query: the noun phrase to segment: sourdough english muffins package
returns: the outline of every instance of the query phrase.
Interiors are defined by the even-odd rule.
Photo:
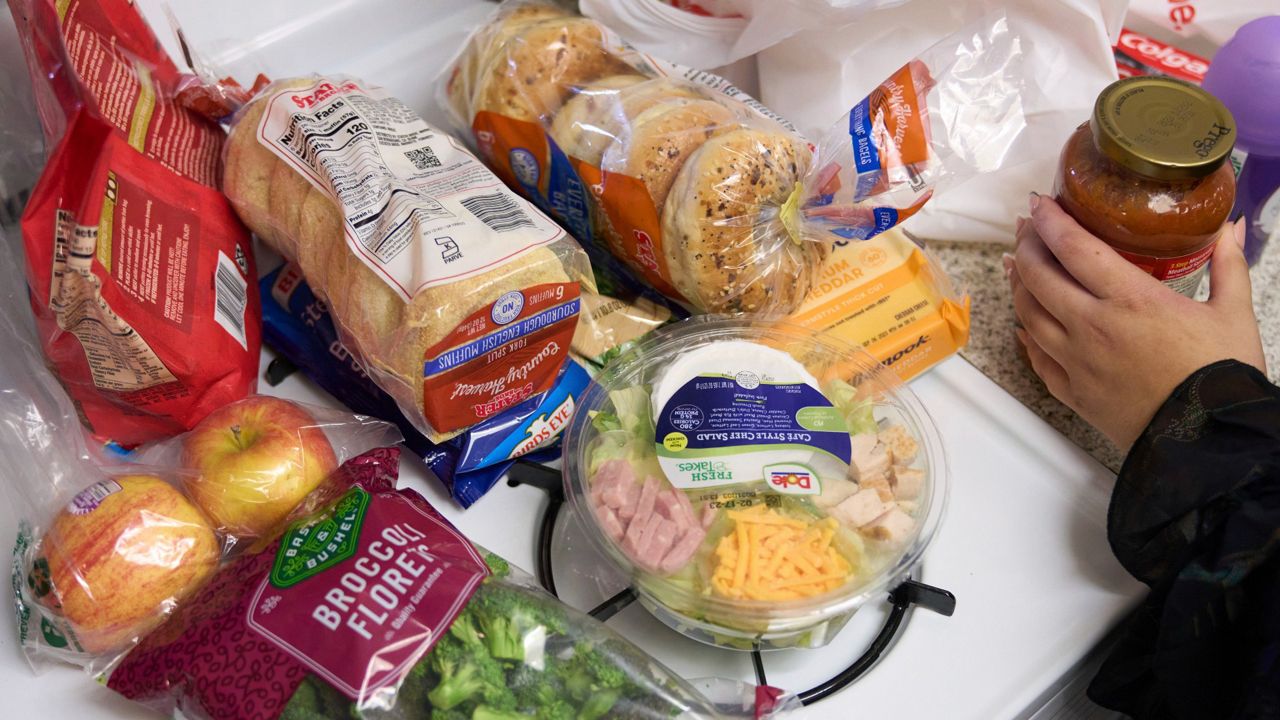
[[[908,62],[841,118],[815,145],[798,136],[787,122],[715,75],[670,64],[633,50],[601,24],[536,0],[508,0],[470,40],[449,72],[442,93],[458,124],[471,131],[481,155],[510,186],[531,199],[587,244],[620,260],[639,281],[693,311],[786,314],[799,308],[833,242],[868,239],[914,215],[944,184],[1003,165],[1025,124],[1020,101],[1023,50],[1002,15],[988,16]]]
[[[311,288],[327,304],[344,344],[420,432],[439,443],[553,386],[568,355],[579,312],[579,281],[589,270],[584,252],[558,225],[508,188],[453,138],[431,126],[386,90],[353,78],[313,76],[276,81],[262,90],[235,115],[226,147],[223,189],[243,220],[263,241],[300,266]]]

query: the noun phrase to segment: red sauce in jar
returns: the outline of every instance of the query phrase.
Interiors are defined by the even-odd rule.
[[[1226,107],[1200,88],[1168,78],[1138,77],[1115,82],[1101,93],[1090,121],[1077,129],[1068,140],[1061,155],[1054,191],[1062,207],[1090,232],[1108,242],[1126,258],[1179,292],[1193,296],[1212,251],[1213,242],[1229,215],[1234,201],[1235,184],[1232,167],[1226,161],[1234,141],[1234,124]]]

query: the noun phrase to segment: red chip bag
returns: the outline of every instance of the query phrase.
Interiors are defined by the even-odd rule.
[[[54,151],[22,217],[26,273],[43,350],[91,432],[128,446],[187,430],[214,409],[254,391],[260,347],[260,310],[250,236],[217,188],[223,132],[216,124],[178,102],[176,89],[183,80],[132,4],[121,0],[9,0],[27,55],[46,136]]]

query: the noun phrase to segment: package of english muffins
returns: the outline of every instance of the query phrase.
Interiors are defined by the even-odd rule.
[[[300,267],[313,292],[326,304],[345,347],[421,433],[434,442],[443,441],[552,387],[569,355],[579,313],[579,282],[591,272],[582,249],[554,222],[506,186],[454,138],[432,126],[384,89],[355,78],[310,76],[279,80],[263,88],[233,117],[226,147],[223,189],[244,222],[263,241]]]
[[[1016,161],[1014,145],[1025,125],[1021,103],[1023,47],[1002,14],[991,15],[941,42],[895,72],[813,143],[799,136],[784,119],[717,76],[667,63],[632,49],[599,22],[569,13],[547,0],[507,0],[470,39],[441,83],[444,99],[460,128],[471,131],[479,154],[505,182],[557,220],[582,241],[605,249],[648,285],[693,312],[791,314],[801,307],[832,247],[839,241],[864,241],[904,221],[947,186]]]

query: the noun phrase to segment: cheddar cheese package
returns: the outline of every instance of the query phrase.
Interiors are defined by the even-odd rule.
[[[820,269],[808,296],[790,320],[798,324],[863,346],[878,360],[891,368],[902,380],[909,380],[962,348],[969,338],[969,296],[957,292],[932,256],[895,228],[866,241],[837,243]]]

